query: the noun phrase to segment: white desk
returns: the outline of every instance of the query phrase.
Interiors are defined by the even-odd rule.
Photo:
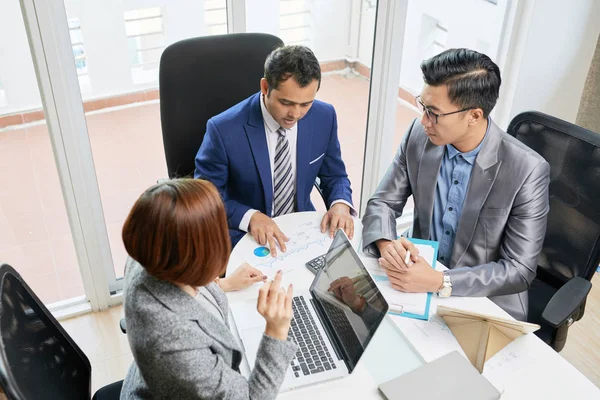
[[[503,391],[502,399],[564,399],[569,397],[578,399],[600,399],[600,390],[558,354],[534,335],[525,335],[513,342],[507,350],[488,361],[490,367],[483,373]],[[387,316],[382,324],[353,373],[348,377],[283,393],[277,398],[286,399],[318,399],[322,398],[367,399],[383,399],[377,389],[378,384],[419,367],[428,356],[422,357],[400,331],[407,328],[407,320],[402,317]],[[307,246],[292,257],[280,258],[273,266],[273,271],[285,267],[283,282],[293,283],[296,290],[307,289],[315,276],[304,267],[304,262],[320,254],[321,250]],[[439,299],[434,296],[432,314],[438,303],[501,316],[508,316],[505,312],[486,298],[459,298]],[[284,233],[296,230],[301,224],[312,221],[320,224],[322,214],[315,212],[289,214],[275,219]],[[248,252],[259,247],[250,235],[246,235],[233,250],[227,269],[229,274],[250,257]],[[243,291],[227,293],[230,302],[257,299],[260,283]],[[362,227],[359,221],[355,220],[355,237],[352,243],[358,248]],[[365,263],[375,261],[364,256]],[[234,331],[234,322],[230,319]]]

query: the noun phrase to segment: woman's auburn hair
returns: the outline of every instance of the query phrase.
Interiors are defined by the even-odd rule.
[[[218,191],[213,184],[205,180],[195,179],[176,179],[159,183],[146,190],[135,203],[123,225],[122,236],[126,251],[131,257],[142,265],[149,274],[161,280],[198,287],[206,285],[225,272],[231,249],[225,208]]]

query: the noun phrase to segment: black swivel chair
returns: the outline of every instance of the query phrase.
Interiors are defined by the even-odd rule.
[[[91,399],[91,366],[89,360],[22,278],[11,266],[4,264],[0,268],[0,387],[10,400],[57,399]],[[119,400],[123,380],[99,389],[94,395],[92,400]]]
[[[184,177],[192,175],[195,169],[195,157],[204,137],[207,121],[212,117],[224,111],[260,90],[259,83],[264,74],[264,63],[268,54],[284,43],[274,35],[255,33],[241,33],[193,38],[176,42],[165,49],[160,60],[159,76],[160,108],[163,140],[169,178]]]
[[[536,334],[557,351],[561,351],[565,344],[569,327],[572,323],[581,319],[584,313],[586,298],[592,286],[590,281],[600,262],[600,135],[575,125],[539,112],[525,112],[515,117],[507,128],[509,133],[544,157],[550,165],[550,211],[548,217],[548,225],[542,252],[538,261],[537,275],[529,290],[529,321],[543,326]]]

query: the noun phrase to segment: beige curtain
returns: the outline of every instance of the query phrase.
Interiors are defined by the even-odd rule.
[[[589,70],[581,100],[576,123],[578,125],[595,132],[600,133],[600,37],[599,37],[591,65]]]

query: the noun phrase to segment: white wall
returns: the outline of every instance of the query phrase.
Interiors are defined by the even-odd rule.
[[[562,0],[539,0],[535,2],[532,16],[525,41],[524,51],[518,73],[514,78],[517,82],[513,101],[509,113],[511,118],[521,112],[529,110],[537,110],[571,122],[575,122],[584,85],[600,30],[600,2],[596,0],[579,0],[575,2],[566,2]]]
[[[1,1],[0,6],[0,75],[6,95],[6,106],[0,108],[0,115],[13,113],[19,110],[41,108],[41,98],[39,92],[25,28],[18,0]]]

